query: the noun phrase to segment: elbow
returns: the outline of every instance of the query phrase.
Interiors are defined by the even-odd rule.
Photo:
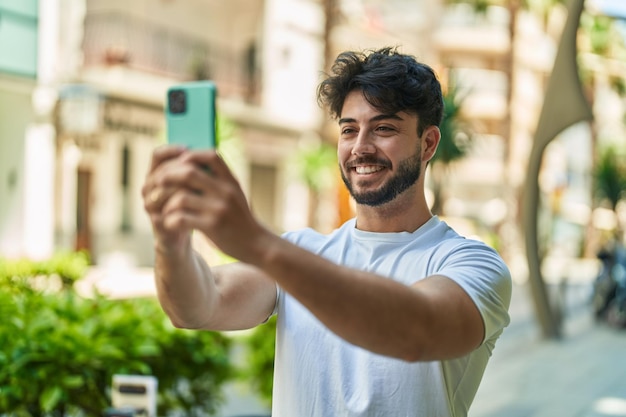
[[[193,328],[186,323],[180,320],[174,319],[170,317],[170,322],[172,325],[174,327],[178,329],[191,329]]]
[[[470,353],[474,348],[471,349],[458,346],[454,347],[450,346],[443,347],[439,347],[431,345],[414,345],[406,349],[397,355],[398,359],[411,363],[437,361],[456,359],[465,356]]]
[[[406,355],[400,359],[408,363],[413,363],[422,362],[421,356],[417,355]]]
[[[403,343],[399,344],[397,354],[398,359],[411,363],[424,362],[433,360],[433,344],[426,341],[431,340],[432,336],[425,333],[421,330],[415,330],[410,337],[407,333],[403,335]]]
[[[428,360],[424,354],[423,349],[413,347],[412,349],[408,349],[399,356],[399,360],[400,359],[406,362],[412,363],[421,362]]]
[[[428,356],[427,347],[422,342],[418,341],[409,342],[407,339],[402,343],[395,344],[395,348],[388,349],[386,352],[378,352],[389,356],[403,361],[409,363],[423,362],[426,361],[431,360]]]
[[[426,362],[450,359],[461,355],[456,355],[449,351],[444,350],[441,346],[435,343],[435,336],[422,334],[412,339],[411,341],[407,340],[405,344],[398,350],[396,356],[397,358],[409,363]]]
[[[197,320],[193,320],[186,318],[181,317],[168,313],[167,315],[172,326],[178,329],[193,330],[197,330],[204,329],[205,325]]]
[[[187,322],[176,320],[170,320],[171,324],[176,328],[178,329],[189,330],[201,330],[208,329],[208,327],[202,324]]]
[[[438,354],[434,352],[429,352],[422,348],[414,348],[413,350],[409,350],[403,353],[399,358],[404,361],[409,363],[426,362],[444,360],[449,359],[453,359],[459,355],[444,355]]]

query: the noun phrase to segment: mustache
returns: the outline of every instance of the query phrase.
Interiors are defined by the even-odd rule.
[[[346,163],[346,168],[351,169],[359,165],[377,165],[382,166],[386,168],[391,168],[391,162],[385,159],[378,158],[373,156],[362,156],[364,157],[359,157]]]

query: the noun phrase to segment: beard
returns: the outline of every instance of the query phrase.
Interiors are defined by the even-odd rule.
[[[373,207],[380,206],[393,200],[400,194],[416,183],[421,175],[421,148],[415,154],[399,163],[397,173],[379,188],[375,190],[360,192],[355,191],[354,186],[345,174],[344,169],[340,169],[342,179],[350,194],[358,204],[365,205]],[[348,170],[352,164],[364,164],[381,165],[388,168],[392,165],[387,161],[378,159],[373,157],[364,157],[356,160],[347,166]]]

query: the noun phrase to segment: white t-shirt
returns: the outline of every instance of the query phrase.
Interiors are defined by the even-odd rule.
[[[356,229],[354,218],[327,236],[309,229],[285,234],[286,239],[337,264],[370,271],[408,285],[428,276],[436,274],[447,276],[459,284],[473,300],[481,313],[485,326],[485,339],[478,348],[466,356],[453,360],[413,363],[376,354],[351,344],[331,332],[294,298],[280,289],[277,306],[277,334],[272,417],[463,417],[467,414],[497,339],[509,322],[508,310],[511,293],[510,273],[498,254],[483,243],[461,237],[435,216],[415,232],[387,233],[366,232]]]

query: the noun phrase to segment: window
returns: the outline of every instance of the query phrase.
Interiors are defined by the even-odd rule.
[[[37,71],[38,8],[38,0],[2,0],[0,4],[0,71],[28,77],[35,78]]]

